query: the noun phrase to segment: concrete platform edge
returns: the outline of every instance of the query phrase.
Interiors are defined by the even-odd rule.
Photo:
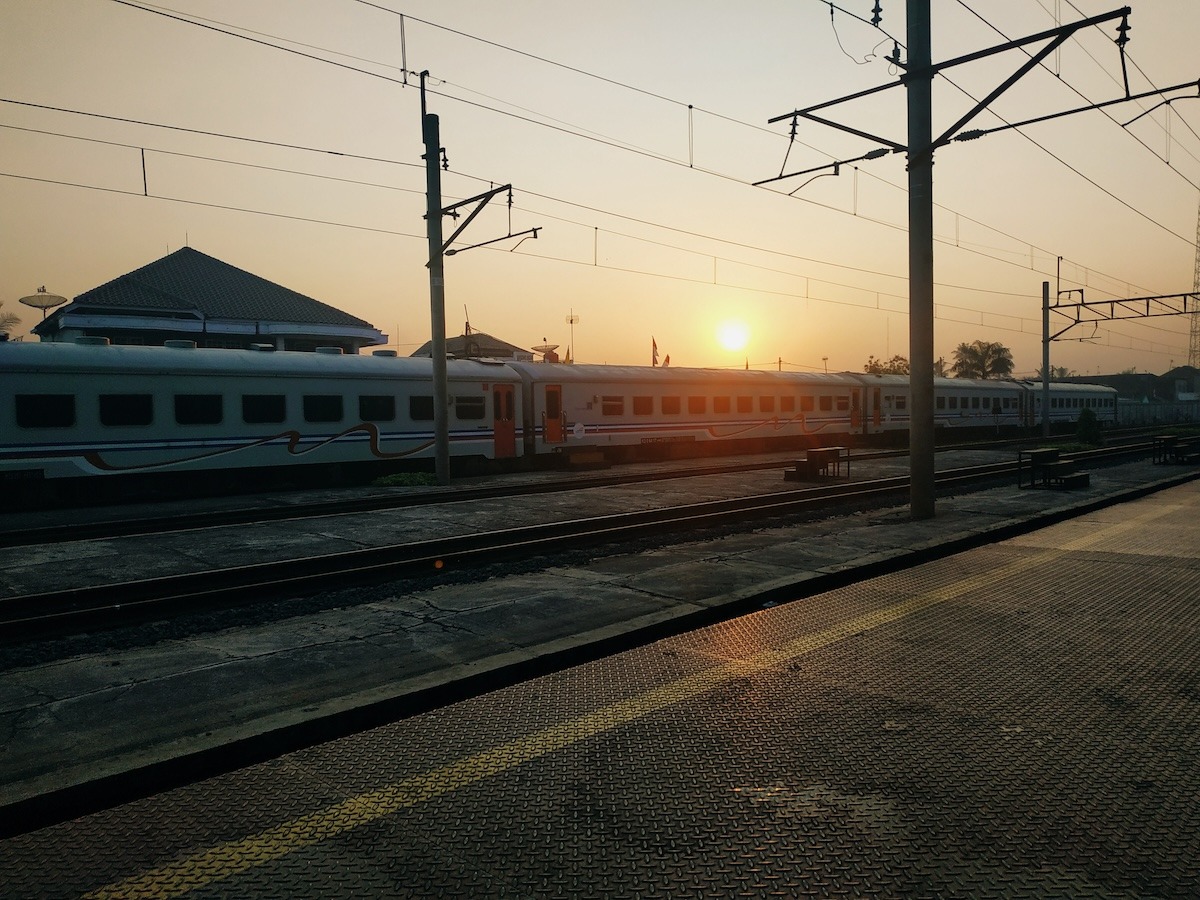
[[[314,709],[285,713],[258,721],[259,728],[249,734],[245,728],[212,733],[202,747],[194,739],[159,746],[158,753],[131,766],[115,767],[70,784],[51,786],[49,777],[24,784],[26,794],[0,803],[0,839],[26,833],[72,818],[267,760],[531,678],[762,608],[800,599],[856,582],[1042,528],[1093,511],[1135,500],[1200,478],[1200,472],[1187,472],[1099,498],[1087,498],[1037,516],[1009,520],[918,543],[906,549],[876,554],[820,570],[816,576],[778,578],[726,595],[703,606],[682,602],[668,610],[543,644],[532,650],[509,652],[405,681],[389,693],[379,690],[348,696]]]

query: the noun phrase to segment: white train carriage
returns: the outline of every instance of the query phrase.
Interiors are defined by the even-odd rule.
[[[1108,426],[1117,424],[1117,389],[1103,385],[1051,382],[1049,418],[1052,426],[1078,422],[1083,409],[1091,410],[1100,424]],[[1041,382],[1024,381],[1019,383],[1024,389],[1022,422],[1031,426],[1041,424],[1042,418],[1043,391]]]
[[[863,387],[856,377],[836,374],[799,374],[756,371],[530,363],[513,362],[509,365],[521,374],[525,393],[527,453],[596,450],[621,457],[655,445],[728,443],[732,449],[789,441],[793,444],[824,444],[851,432],[863,432]]]
[[[356,356],[330,352],[303,353],[197,349],[188,341],[165,347],[135,347],[60,343],[0,344],[0,477],[44,478],[243,469],[368,462],[384,463],[434,456],[434,413],[431,360],[390,355]],[[451,449],[455,457],[505,458],[522,454],[520,378],[504,365],[473,361],[448,362]]]

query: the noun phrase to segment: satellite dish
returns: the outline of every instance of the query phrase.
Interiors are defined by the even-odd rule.
[[[19,298],[19,302],[24,305],[40,309],[43,311],[43,321],[47,310],[68,302],[67,298],[58,295],[47,293],[45,286],[40,286],[35,294],[26,296]]]

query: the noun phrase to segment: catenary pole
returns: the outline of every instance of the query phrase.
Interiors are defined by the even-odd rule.
[[[1042,388],[1041,392],[1042,404],[1042,434],[1044,438],[1049,438],[1050,434],[1050,345],[1051,341],[1050,328],[1050,285],[1049,281],[1044,281],[1042,286],[1043,296],[1043,337],[1042,360]]]
[[[910,511],[912,519],[927,519],[935,516],[933,349],[934,314],[933,303],[933,238],[932,61],[930,15],[930,0],[907,0],[908,65],[906,79],[908,119],[909,264],[910,381],[912,393],[910,435]]]
[[[426,113],[424,86],[427,73],[421,72],[422,137],[424,142],[427,183],[427,211],[426,215],[429,252],[429,261],[431,320],[431,344],[435,441],[435,471],[438,484],[444,486],[450,483],[449,423],[445,325],[444,283],[444,260],[440,174],[439,164],[441,151],[438,115]]]

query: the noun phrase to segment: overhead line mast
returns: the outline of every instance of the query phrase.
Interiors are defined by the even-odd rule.
[[[934,512],[933,311],[932,157],[935,150],[957,140],[980,137],[987,131],[962,131],[967,124],[1079,30],[1120,18],[1115,42],[1120,53],[1124,80],[1124,98],[1057,114],[1068,115],[1131,99],[1125,62],[1125,46],[1128,41],[1130,7],[1125,7],[936,64],[930,60],[930,0],[907,0],[908,62],[901,62],[899,47],[887,60],[904,71],[899,80],[768,119],[768,123],[804,118],[878,143],[884,156],[889,152],[907,152],[909,161],[909,229],[910,349],[912,412],[910,431],[910,506],[913,519],[933,518]],[[966,114],[938,136],[933,137],[931,79],[942,70],[1038,42],[1044,45]],[[839,104],[868,96],[902,85],[908,94],[908,134],[907,145],[859,130],[816,114]],[[814,170],[782,174],[768,181],[778,181]],[[1196,84],[1191,83],[1148,93],[1163,93]],[[1200,258],[1198,254],[1197,280],[1200,284]],[[1194,329],[1193,342],[1200,342]]]

